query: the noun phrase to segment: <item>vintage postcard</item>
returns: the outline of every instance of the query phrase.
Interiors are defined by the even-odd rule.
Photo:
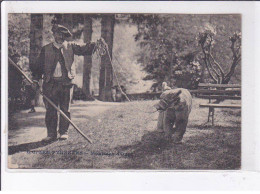
[[[241,169],[241,38],[241,14],[137,14],[86,14],[79,13],[71,14],[57,13],[51,14],[9,13],[8,18],[8,168],[49,169],[166,169],[211,169]]]
[[[30,8],[21,3],[17,8],[11,2],[2,21],[4,39],[2,45],[3,54],[2,75],[3,86],[2,91],[3,98],[2,113],[5,162],[5,170],[11,172],[43,172],[67,170],[74,172],[79,171],[110,171],[114,170],[139,171],[160,171],[173,172],[177,170],[187,171],[196,170],[231,170],[256,169],[255,160],[244,160],[255,156],[252,150],[254,133],[244,130],[244,126],[249,126],[253,117],[251,102],[252,90],[244,85],[245,80],[250,86],[250,58],[248,52],[253,39],[248,35],[250,14],[235,6],[229,10],[222,6],[217,6],[214,12],[208,9],[200,11],[173,3],[152,3],[161,7],[157,11],[154,7],[141,9],[141,3],[128,3],[129,7],[125,10],[123,2],[109,6],[107,11],[102,11],[98,4],[87,2],[76,2],[74,10],[67,3],[59,10],[42,2],[42,8]],[[171,10],[166,4],[178,6]],[[191,2],[185,5],[197,5]],[[85,9],[79,5],[88,5]],[[249,142],[246,149],[244,142]],[[103,2],[103,6],[110,4]]]

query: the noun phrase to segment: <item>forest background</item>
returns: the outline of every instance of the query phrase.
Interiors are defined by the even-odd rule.
[[[109,89],[117,84],[115,74],[118,76],[119,83],[126,88],[127,93],[137,93],[157,91],[161,90],[161,83],[165,81],[172,87],[174,86],[192,89],[196,89],[199,83],[203,82],[210,83],[224,83],[224,76],[230,76],[226,81],[228,83],[241,83],[241,73],[240,56],[236,60],[234,50],[232,50],[232,42],[236,43],[237,54],[240,55],[241,45],[241,16],[237,14],[221,15],[162,14],[84,14],[9,14],[8,27],[8,48],[9,56],[25,71],[30,74],[30,66],[38,55],[41,47],[53,41],[51,29],[54,23],[59,23],[68,27],[73,33],[73,41],[82,44],[88,40],[94,42],[103,35],[110,34],[107,38],[113,61],[114,72],[109,67],[107,72],[111,75]],[[92,94],[97,95],[101,95],[102,86],[100,82],[107,82],[103,76],[102,71],[107,71],[106,67],[102,69],[102,59],[95,54],[90,58],[86,58],[82,56],[75,56],[77,74],[76,79],[77,86],[85,91],[86,95]],[[13,87],[19,88],[16,83],[21,83],[20,78],[11,74],[9,70],[9,89]],[[209,47],[211,55],[207,62],[205,53]],[[103,101],[110,101],[105,95]],[[83,75],[86,70],[89,78]],[[220,73],[224,75],[220,79]],[[208,39],[212,40],[208,44]],[[221,66],[220,70],[217,66]]]

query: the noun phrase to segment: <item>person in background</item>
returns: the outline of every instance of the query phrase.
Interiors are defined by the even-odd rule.
[[[112,94],[112,98],[113,102],[116,102],[116,95],[117,91],[116,86],[113,86],[111,89]]]
[[[32,84],[28,85],[26,85],[27,94],[27,98],[30,104],[30,111],[27,113],[34,113],[36,112],[35,107],[35,101],[36,93],[36,89],[39,89],[37,88],[32,88],[34,87],[30,85]]]

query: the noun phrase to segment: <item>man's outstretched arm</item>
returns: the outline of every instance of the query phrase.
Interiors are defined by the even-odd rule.
[[[73,51],[75,55],[82,55],[80,56],[90,55],[92,54],[95,47],[95,43],[91,42],[92,43],[87,43],[83,45],[79,45],[74,43],[72,45]]]

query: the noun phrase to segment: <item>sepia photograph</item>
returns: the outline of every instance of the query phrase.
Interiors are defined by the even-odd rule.
[[[119,13],[8,13],[8,19],[8,151],[8,169],[34,169],[137,170],[241,170],[241,74],[242,68],[241,57],[242,39],[241,28],[242,14],[199,14]]]

